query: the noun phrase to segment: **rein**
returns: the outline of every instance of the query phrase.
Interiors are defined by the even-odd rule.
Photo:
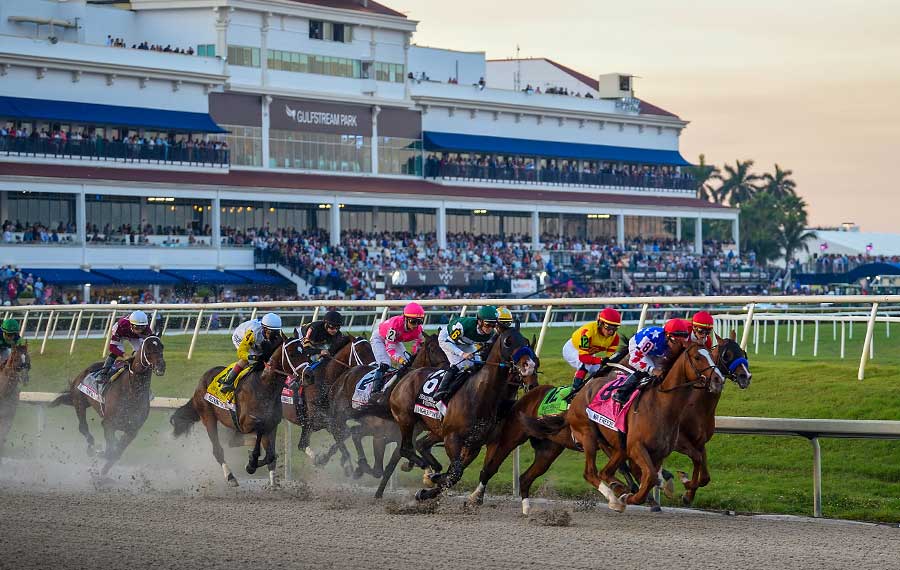
[[[718,367],[715,365],[711,365],[701,370],[697,368],[692,359],[688,357],[692,370],[700,377],[694,381],[678,385],[669,389],[658,388],[659,393],[670,393],[683,388],[704,389],[708,388],[711,381],[711,376],[706,376],[703,374],[710,370],[714,370]]]

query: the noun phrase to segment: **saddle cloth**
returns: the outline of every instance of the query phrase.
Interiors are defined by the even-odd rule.
[[[569,404],[565,399],[572,391],[571,385],[563,387],[556,387],[550,390],[545,396],[539,405],[537,413],[538,417],[563,413],[567,411]]]
[[[120,376],[125,369],[127,364],[125,361],[116,361],[113,365],[109,381],[100,389],[97,384],[100,377],[100,371],[98,370],[86,375],[78,386],[79,391],[101,404],[105,403],[103,395],[117,378]]]
[[[215,376],[208,386],[204,399],[219,408],[229,411],[235,411],[235,406],[234,401],[239,383],[254,367],[248,366],[243,369],[235,380],[234,389],[227,394],[222,391],[222,381],[236,364],[236,362],[227,366],[219,373]]]
[[[446,412],[446,407],[443,402],[437,401],[432,397],[446,371],[442,370],[437,370],[429,375],[416,396],[416,402],[414,406],[414,412],[420,415],[439,420],[441,420]]]
[[[351,402],[353,409],[360,409],[368,403],[371,397],[373,386],[373,382],[377,369],[372,369],[360,378],[355,387]]]
[[[634,390],[627,402],[623,406],[612,399],[611,395],[615,389],[622,385],[628,376],[620,371],[614,379],[607,383],[603,387],[595,396],[585,411],[589,418],[600,425],[625,434],[627,430],[627,415],[630,408],[640,393],[639,389]]]
[[[294,402],[294,391],[291,385],[297,380],[297,376],[290,375],[285,378],[281,396],[281,403],[292,405]],[[302,396],[303,388],[302,384],[297,387],[297,395],[298,401]]]

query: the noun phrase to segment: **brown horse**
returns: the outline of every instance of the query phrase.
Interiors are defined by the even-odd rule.
[[[698,344],[690,344],[677,358],[661,382],[645,390],[627,414],[628,433],[626,438],[618,432],[598,425],[587,417],[586,408],[603,385],[601,379],[593,379],[577,394],[566,414],[538,419],[523,417],[524,424],[529,435],[546,439],[569,427],[573,439],[583,447],[585,455],[584,478],[607,498],[609,508],[623,512],[627,504],[642,504],[656,484],[662,462],[675,448],[684,410],[694,388],[720,392],[724,383],[724,375],[720,372],[708,350]],[[615,472],[626,460],[630,461],[631,470],[640,480],[639,488],[635,494],[625,494],[626,487],[615,478]],[[595,456],[601,448],[610,458],[598,475]]]
[[[26,343],[12,347],[10,354],[0,372],[0,459],[2,459],[4,445],[14,419],[19,398],[20,384],[27,383],[28,375],[31,365]]]
[[[545,439],[530,436],[525,425],[525,418],[536,418],[539,406],[553,386],[542,385],[524,395],[516,404],[511,415],[504,424],[502,432],[497,439],[488,444],[478,487],[469,497],[470,504],[482,504],[488,481],[494,476],[510,453],[530,439],[534,452],[534,459],[531,465],[519,475],[519,483],[523,514],[530,514],[530,490],[535,480],[547,472],[552,464],[564,450],[582,451],[567,426]],[[705,467],[705,443],[711,438],[714,428],[715,404],[711,409],[705,408],[704,414],[685,413],[682,418],[676,451],[692,457],[699,457],[702,449],[703,466]],[[732,340],[719,338],[719,343],[714,349],[712,355],[720,371],[728,378],[735,380],[741,388],[746,388],[751,380],[745,352]],[[714,399],[717,404],[720,394],[695,389],[691,394],[690,407],[700,402],[707,404]],[[596,385],[601,387],[612,378],[608,372],[597,376]]]
[[[277,428],[282,418],[280,399],[284,375],[291,372],[282,369],[282,353],[286,345],[283,335],[263,370],[254,369],[244,375],[235,390],[234,401],[235,411],[224,410],[204,399],[208,386],[226,367],[221,366],[213,367],[203,374],[190,400],[174,412],[170,419],[175,438],[188,433],[195,422],[202,421],[212,445],[214,458],[222,467],[226,482],[232,486],[238,486],[237,480],[225,461],[224,452],[219,440],[218,424],[244,434],[254,433],[256,437],[254,446],[250,453],[246,471],[251,475],[260,467],[268,465],[270,486],[277,485],[275,472],[277,461],[275,450]],[[260,463],[260,457],[262,447],[267,453]]]
[[[687,492],[681,497],[683,502],[687,507],[692,503],[697,489],[707,485],[710,479],[705,445],[711,440],[715,431],[715,414],[717,405],[722,393],[703,390],[692,390],[682,418],[675,450],[691,458],[693,465],[693,472],[691,480],[681,471],[680,475]],[[713,352],[713,357],[720,371],[728,378],[736,382],[741,389],[748,388],[752,378],[746,353],[736,341],[736,334],[733,330],[729,338],[725,339],[717,336],[717,345]]]
[[[494,433],[500,419],[501,404],[514,398],[521,384],[536,385],[537,359],[526,340],[516,327],[504,331],[492,343],[483,367],[472,375],[447,403],[447,412],[443,420],[418,415],[414,412],[417,396],[427,382],[434,382],[432,375],[440,369],[425,368],[412,371],[399,381],[388,397],[391,411],[400,428],[401,440],[386,469],[376,496],[381,495],[400,457],[405,457],[423,469],[430,467],[440,472],[443,468],[428,452],[422,458],[417,454],[412,442],[417,428],[421,426],[436,440],[442,440],[451,464],[447,473],[442,473],[432,478],[435,488],[419,490],[416,495],[417,500],[432,499],[458,482],[464,470],[477,456],[481,448]]]
[[[79,422],[79,430],[88,443],[88,455],[94,455],[94,439],[89,429],[86,418],[86,411],[90,406],[103,418],[101,424],[104,430],[106,446],[104,455],[107,461],[101,471],[101,476],[105,476],[135,437],[149,416],[151,373],[161,377],[165,372],[164,346],[159,336],[152,335],[144,339],[138,351],[124,362],[124,369],[116,380],[111,382],[103,394],[103,404],[79,391],[79,386],[87,375],[97,372],[104,364],[96,361],[71,381],[68,392],[58,396],[50,406],[56,406],[62,404],[73,405]],[[124,433],[117,442],[115,435],[118,430]]]
[[[411,370],[428,367],[439,368],[449,366],[449,361],[439,345],[436,335],[425,335],[425,341],[419,349],[411,363],[395,371],[384,387],[384,410],[381,415],[358,415],[351,404],[357,386],[362,379],[374,369],[369,366],[358,366],[345,371],[332,385],[329,399],[331,406],[329,415],[332,419],[335,433],[346,428],[347,421],[355,417],[360,424],[347,430],[354,444],[358,458],[357,468],[353,475],[356,479],[367,473],[380,480],[383,476],[384,455],[387,442],[399,442],[400,432],[387,407],[390,392],[403,376]],[[374,467],[369,465],[362,443],[362,438],[372,435],[373,441]]]

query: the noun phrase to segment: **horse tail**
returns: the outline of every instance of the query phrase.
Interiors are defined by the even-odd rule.
[[[170,422],[174,429],[174,436],[177,438],[189,432],[193,424],[200,420],[200,415],[193,406],[191,399],[187,403],[177,409],[170,418]]]
[[[72,406],[74,405],[73,398],[71,392],[66,392],[61,394],[51,402],[48,406],[52,408],[57,407],[61,405],[67,405]]]
[[[560,415],[553,415],[540,418],[536,418],[528,416],[520,412],[520,420],[524,430],[528,436],[543,439],[553,436],[563,429],[568,425],[564,416]]]

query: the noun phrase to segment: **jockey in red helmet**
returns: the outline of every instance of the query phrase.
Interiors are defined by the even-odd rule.
[[[587,323],[577,329],[563,347],[563,357],[576,371],[573,379],[572,388],[569,394],[566,398],[569,402],[585,383],[587,377],[599,371],[616,354],[620,344],[620,338],[617,332],[622,322],[621,314],[615,309],[608,307],[600,311],[595,321]]]
[[[713,344],[712,340],[714,324],[714,317],[708,312],[704,311],[700,311],[693,315],[691,325],[692,325],[691,340],[692,341],[702,345],[711,350]]]

